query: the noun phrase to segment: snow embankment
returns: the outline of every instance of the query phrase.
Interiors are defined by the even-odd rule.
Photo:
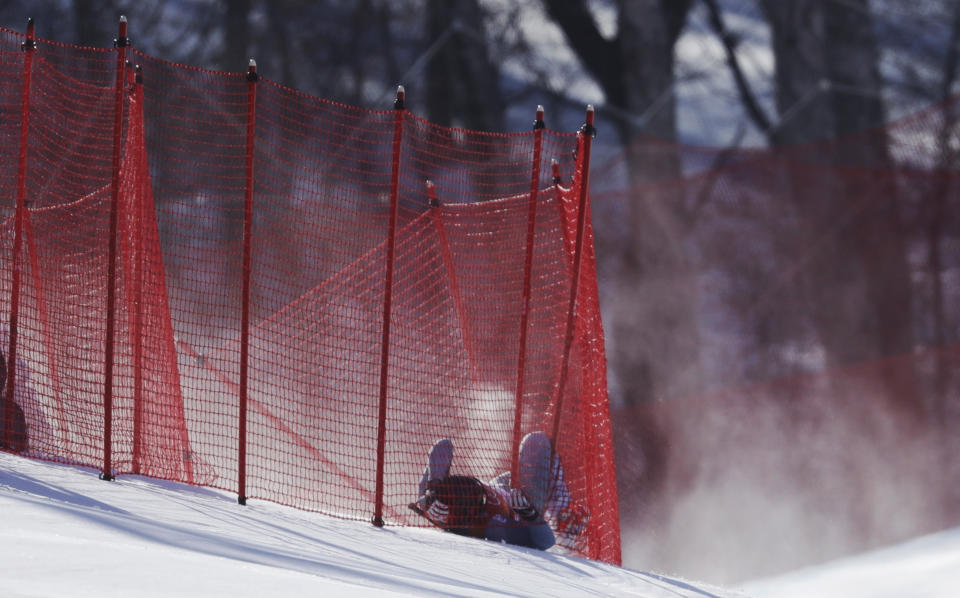
[[[39,462],[0,452],[0,594],[6,598],[25,597],[177,596],[183,598],[229,595],[233,598],[314,595],[362,597],[391,595],[519,596],[605,596],[731,598],[742,594],[576,558],[458,537],[434,529],[376,528],[367,523],[342,520],[257,501],[241,507],[231,494],[134,476],[123,476],[111,483],[100,481],[93,470]]]
[[[836,560],[825,564],[745,584],[745,592],[757,598],[953,598],[960,596],[960,529],[954,529],[925,536],[894,546]]]

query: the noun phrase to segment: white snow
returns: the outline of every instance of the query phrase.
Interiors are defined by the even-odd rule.
[[[484,596],[540,596],[735,597],[741,594],[581,559],[455,536],[435,529],[377,528],[366,522],[347,521],[254,500],[241,507],[232,494],[135,476],[120,476],[113,482],[100,481],[95,470],[41,462],[0,452],[0,596],[6,598],[101,597],[105,596],[146,597],[150,596],[260,598],[267,596]]]
[[[105,596],[148,597],[152,596],[258,598],[265,596],[498,596],[596,596],[758,598],[884,598],[889,597],[934,598],[960,596],[960,529],[942,532],[896,546],[745,585],[734,591],[570,557],[459,537],[433,529],[377,528],[366,522],[348,521],[254,500],[243,507],[228,493],[135,476],[121,476],[114,482],[100,481],[93,469],[40,462],[0,452],[0,595],[6,598],[101,597]]]
[[[915,539],[902,544],[834,561],[826,564],[747,584],[744,590],[748,595],[762,598],[955,598],[960,595],[960,529],[953,529]]]

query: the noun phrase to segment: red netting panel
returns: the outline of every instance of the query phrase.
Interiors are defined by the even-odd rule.
[[[132,69],[123,73],[122,130],[114,137],[117,53],[43,43],[34,60],[26,180],[30,209],[23,217],[18,351],[33,391],[30,434],[33,455],[104,467],[104,376],[108,344],[113,358],[112,473],[133,472],[236,491],[243,481],[245,495],[365,521],[375,513],[387,262],[393,257],[386,397],[383,514],[389,524],[425,525],[409,511],[431,444],[441,436],[454,439],[457,469],[487,480],[509,469],[516,441],[533,430],[552,434],[561,403],[558,449],[574,501],[588,506],[593,517],[578,552],[618,563],[619,543],[592,238],[588,228],[573,349],[563,398],[557,396],[564,355],[580,177],[574,175],[575,136],[549,132],[500,135],[437,127],[404,111],[367,111],[307,96],[269,83],[167,63],[136,52],[131,56],[143,65],[144,83],[134,83]],[[12,84],[2,90],[4,203],[16,197],[20,88]],[[536,135],[542,135],[526,351],[520,355],[526,245]],[[11,81],[23,81],[22,37],[7,35],[0,66]],[[111,202],[116,197],[115,311],[107,326]],[[12,294],[12,241],[15,219],[4,220],[2,290]],[[240,439],[241,353],[248,343],[246,436]],[[252,198],[250,271],[243,270],[247,192]],[[241,326],[244,289],[249,290],[249,335]],[[397,191],[398,211],[390,249],[391,196]],[[550,160],[558,160],[564,186],[553,186]],[[431,207],[425,182],[430,179],[441,204]],[[524,374],[521,405],[516,400],[520,360]],[[239,452],[245,444],[246,465],[241,478]],[[114,142],[122,144],[114,174]]]
[[[411,315],[397,318],[391,351],[400,350],[398,368],[391,371],[390,389],[409,387],[404,400],[393,403],[388,424],[386,503],[401,506],[413,498],[430,447],[438,438],[449,437],[455,445],[455,471],[488,480],[509,468],[516,368],[502,367],[517,347],[522,276],[525,220],[509,218],[520,213],[515,204],[500,210],[485,210],[478,204],[530,190],[532,136],[483,135],[435,126],[414,117],[406,119],[404,153],[400,180],[404,199],[425,202],[424,180],[432,180],[442,207],[435,210],[425,224],[435,240],[416,254],[405,253],[406,242],[400,246],[396,284],[399,312]],[[425,279],[447,284],[449,293],[431,301],[420,281]],[[480,220],[506,225],[484,240],[475,237]],[[475,236],[474,251],[465,254],[457,248],[464,236]],[[418,393],[409,381],[426,373],[421,379],[434,381]],[[440,354],[461,356],[449,370]],[[459,204],[477,210],[465,218],[453,206]],[[513,342],[504,343],[504,327],[514,330]],[[491,277],[493,263],[501,267],[502,278]],[[482,174],[494,171],[503,175],[499,182]],[[489,298],[499,294],[500,304],[491,309]],[[504,242],[509,239],[522,240],[515,247]],[[508,289],[509,281],[521,281],[519,285]]]
[[[413,185],[430,177],[443,206],[431,215],[441,260],[428,264],[426,255],[421,255],[410,275],[398,280],[409,281],[411,298],[425,291],[416,285],[428,276],[419,270],[443,267],[432,276],[445,280],[452,303],[439,311],[456,319],[444,323],[437,314],[431,322],[415,316],[425,308],[412,303],[412,313],[395,321],[411,336],[409,341],[398,340],[390,355],[425,338],[446,339],[440,355],[461,353],[465,362],[453,371],[443,367],[435,372],[443,384],[437,387],[444,394],[399,400],[399,421],[390,420],[398,449],[387,460],[397,468],[397,503],[408,500],[410,487],[422,472],[422,455],[437,438],[448,436],[455,442],[457,464],[464,472],[488,479],[510,469],[513,438],[526,237],[534,135],[499,136],[445,129],[417,120],[404,154],[412,164],[403,170]],[[564,249],[562,232],[569,223],[554,189],[541,191],[538,203],[521,415],[521,436],[537,430],[552,435],[567,319],[572,261]],[[613,480],[609,428],[592,432],[605,439],[606,453],[598,455],[584,444],[584,428],[596,423],[585,415],[592,409],[606,414],[605,372],[599,367],[602,382],[589,389],[578,375],[569,376],[563,404],[564,421],[558,446],[574,501],[586,503],[590,489]],[[591,509],[595,519],[579,550],[617,562],[620,556],[615,493],[593,492],[604,497]],[[579,318],[590,323],[580,327],[570,370],[575,371],[588,351],[590,364],[604,364],[595,284],[581,289]],[[566,174],[572,172],[573,136],[545,135],[540,186],[552,176],[546,166],[557,158]],[[454,401],[446,418],[428,405]],[[586,343],[587,336],[599,334],[600,353]],[[591,259],[587,259],[584,276],[596,278]],[[588,460],[603,464],[598,471],[587,471]],[[420,364],[419,373],[429,375],[429,368]],[[435,358],[425,363],[445,363]],[[583,299],[592,292],[592,301]]]
[[[98,467],[103,466],[104,414],[103,410],[105,349],[105,306],[107,271],[107,252],[101,240],[109,237],[109,192],[102,191],[87,196],[68,206],[43,208],[31,213],[24,231],[29,259],[21,290],[21,316],[18,331],[18,355],[27,364],[39,396],[51,407],[50,421],[53,432],[60,434],[53,446],[31,435],[31,441],[41,441],[40,451],[51,457]]]
[[[27,418],[30,453],[48,458],[103,467],[106,324],[112,169],[114,145],[115,86],[105,82],[116,74],[116,54],[41,43],[33,62],[29,103],[28,156],[25,174],[28,204],[23,223],[17,349],[17,375],[15,399]],[[170,316],[152,309],[157,292],[166,300],[162,279],[155,285],[156,268],[131,268],[135,257],[122,240],[118,245],[125,266],[114,272],[119,303],[115,312],[113,409],[111,445],[116,473],[134,471],[193,482],[189,466],[182,465],[187,440],[180,403],[166,400],[166,395],[178,395],[175,353],[150,350],[151,332],[143,334],[131,327],[133,313],[152,331],[170,329]],[[127,204],[137,192],[149,194],[149,177],[141,176],[145,163],[141,118],[130,118],[128,100],[121,104],[128,126],[120,133],[125,147],[119,204]],[[156,235],[132,230],[128,224],[126,238],[157,248]],[[151,362],[143,365],[142,349],[134,337],[147,345]],[[153,286],[145,295],[129,286],[145,282]],[[156,442],[158,436],[175,435],[177,442]],[[14,237],[15,218],[6,222],[10,238]],[[159,369],[168,374],[159,380],[152,374]]]
[[[29,452],[47,458],[96,466],[103,464],[103,377],[105,334],[106,243],[108,229],[110,167],[113,143],[113,89],[99,85],[101,74],[113,72],[114,54],[42,43],[32,57],[27,160],[24,174],[29,208],[23,219],[21,255],[5,254],[8,274],[15,258],[20,262],[21,276],[17,347],[17,377],[15,399],[24,411],[28,426]],[[6,221],[4,239],[14,238],[15,218]],[[16,156],[19,148],[19,133],[9,150]],[[16,183],[5,196],[16,198]],[[12,80],[24,81],[22,69]],[[18,47],[22,39],[6,40]],[[16,121],[19,126],[21,114],[17,109]]]
[[[265,82],[257,88],[257,142],[253,240],[254,257],[251,285],[253,312],[251,336],[248,494],[359,520],[371,518],[375,478],[387,223],[391,181],[395,113],[360,110],[306,96]],[[236,351],[236,344],[223,350]]]
[[[121,167],[118,233],[121,243],[118,297],[119,338],[115,344],[116,379],[129,401],[115,403],[115,469],[192,483],[209,483],[212,475],[207,465],[193,453],[188,436],[166,280],[145,141],[142,85],[131,85],[127,89],[130,117]]]
[[[4,191],[0,199],[4,220],[12,216],[17,196],[17,177],[21,124],[21,102],[24,77],[24,63],[25,53],[19,48],[23,38],[0,30],[0,73],[4,78],[4,85],[0,86],[0,143],[0,148],[3,158],[0,162],[0,183]],[[9,249],[2,255],[9,256]],[[9,265],[5,260],[4,265]]]
[[[570,378],[580,384],[570,383],[564,405],[560,413],[562,426],[558,442],[560,454],[566,456],[565,464],[576,457],[579,470],[574,468],[568,482],[574,490],[580,492],[591,513],[596,514],[587,533],[581,537],[578,547],[587,557],[615,563],[621,563],[619,509],[613,443],[606,379],[606,358],[597,279],[597,264],[588,189],[583,190],[585,164],[579,159],[572,187],[567,190],[561,188],[560,204],[563,208],[563,237],[572,263],[574,257],[581,192],[587,192],[577,299],[573,353],[567,366]],[[583,137],[578,139],[578,155],[582,157]]]
[[[239,338],[245,183],[247,84],[242,76],[180,67],[137,53],[136,58],[143,68],[143,107],[146,151],[148,156],[164,277],[175,339],[187,430],[190,436],[190,462],[203,464],[203,483],[229,490],[237,490],[238,404],[235,386],[239,376],[239,356],[236,351],[212,355],[223,343]]]

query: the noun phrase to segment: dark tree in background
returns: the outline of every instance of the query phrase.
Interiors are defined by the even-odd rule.
[[[114,0],[92,0],[88,2],[73,2],[73,18],[75,34],[73,38],[76,44],[95,47],[104,45],[104,40],[110,40],[115,34],[115,26],[114,19],[105,17],[112,17],[114,13]]]
[[[956,187],[951,186],[951,178],[941,177],[930,194],[925,197],[920,226],[925,237],[927,274],[929,282],[929,298],[925,306],[931,315],[932,343],[934,347],[945,347],[951,340],[948,330],[950,325],[944,303],[945,297],[943,278],[944,265],[943,244],[946,239],[947,218],[950,213],[948,198],[956,195]],[[960,74],[957,69],[960,64],[960,4],[952,9],[951,27],[947,50],[942,63],[942,77],[931,99],[944,104],[944,122],[937,139],[937,168],[945,172],[956,171],[960,165],[956,144],[951,142],[952,132],[956,129],[958,117],[955,106],[947,104],[955,82]],[[948,396],[953,369],[945,352],[939,351],[936,358],[934,391],[936,396],[943,397]],[[938,401],[935,417],[944,433],[949,434],[947,424],[950,420],[946,400]]]
[[[913,346],[909,272],[906,251],[906,236],[893,177],[869,181],[869,191],[849,187],[857,184],[833,177],[836,166],[890,169],[891,163],[885,135],[881,129],[862,140],[821,150],[816,158],[825,166],[816,177],[804,176],[789,195],[800,218],[803,236],[810,242],[809,256],[801,271],[811,316],[830,364],[848,364],[908,353]],[[762,3],[773,32],[773,46],[776,65],[776,102],[783,120],[771,138],[776,145],[787,146],[839,138],[881,126],[885,120],[879,64],[879,53],[867,0],[840,3],[803,0],[788,3],[766,0]],[[891,399],[900,401],[905,409],[916,410],[919,406],[910,376],[886,381]],[[861,205],[849,205],[844,198],[857,197]]]
[[[224,3],[225,11],[223,17],[224,41],[218,63],[223,70],[242,70],[249,52],[251,39],[249,24],[250,6],[250,0],[232,0]]]
[[[437,46],[442,45],[426,64],[426,100],[429,118],[438,124],[448,126],[454,125],[477,130],[495,131],[502,129],[505,108],[500,90],[499,68],[492,62],[482,27],[485,20],[484,12],[477,0],[450,2],[443,0],[427,0],[427,38]]]
[[[557,22],[582,65],[604,90],[608,111],[625,154],[632,193],[624,206],[629,232],[609,247],[616,262],[615,295],[621,299],[608,305],[605,313],[606,329],[617,349],[608,355],[622,404],[631,405],[694,392],[700,388],[701,382],[695,273],[687,253],[687,239],[692,223],[683,203],[672,190],[656,184],[681,178],[680,158],[673,144],[677,141],[675,47],[692,3],[688,0],[626,0],[615,2],[617,31],[614,37],[603,36],[586,0],[543,0],[549,15]],[[645,509],[647,498],[659,492],[668,474],[666,464],[669,441],[649,411],[638,410],[628,425],[634,441],[618,445],[622,464],[628,461],[642,467],[618,470],[621,476],[642,475],[644,483],[634,486],[638,499],[622,506],[625,519]]]
[[[685,247],[692,222],[681,201],[673,194],[652,184],[680,178],[680,159],[673,144],[677,139],[674,48],[692,2],[685,0],[649,0],[616,2],[618,32],[611,38],[603,37],[585,0],[544,0],[549,14],[558,23],[583,66],[604,90],[609,113],[625,151],[631,189],[635,191],[626,209],[631,231],[627,239],[621,239],[617,250],[619,295],[633,300],[616,304],[607,316],[612,337],[623,352],[614,352],[610,357],[620,382],[622,399],[628,404],[676,395],[699,388],[700,382],[694,277]]]

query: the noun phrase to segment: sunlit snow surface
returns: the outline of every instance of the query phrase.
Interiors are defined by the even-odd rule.
[[[100,481],[93,470],[39,462],[0,453],[0,597],[9,598],[148,596],[260,598],[267,596],[439,596],[549,596],[736,597],[740,593],[575,558],[458,537],[435,529],[376,528],[368,523],[342,520],[253,500],[241,507],[230,494],[133,476],[122,476],[113,482]]]
[[[960,596],[960,529],[942,532],[892,547],[749,584],[737,591],[542,552],[462,538],[431,529],[378,529],[367,523],[342,520],[253,500],[243,508],[231,494],[133,476],[122,476],[114,482],[101,482],[93,470],[39,462],[0,453],[0,597],[11,598],[146,596],[261,598],[268,596],[494,596],[585,596],[811,598],[943,598]]]
[[[835,561],[821,566],[808,568],[773,578],[747,584],[745,592],[758,598],[960,598],[960,528],[923,537],[895,546]]]

